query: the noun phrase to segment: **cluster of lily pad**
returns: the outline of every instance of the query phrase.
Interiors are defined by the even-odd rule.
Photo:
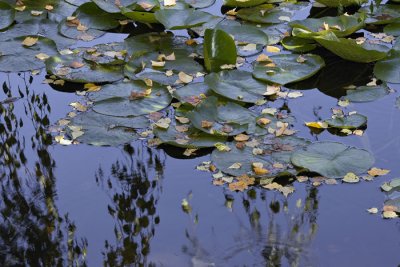
[[[353,181],[372,167],[374,160],[370,152],[333,142],[312,142],[296,136],[296,130],[292,129],[294,118],[287,113],[269,107],[269,102],[279,98],[297,98],[303,94],[287,88],[315,88],[322,82],[318,77],[327,73],[332,66],[323,56],[329,52],[342,59],[373,67],[374,79],[372,83],[342,85],[346,92],[341,102],[371,102],[391,92],[386,83],[400,83],[399,41],[400,4],[368,4],[363,0],[280,1],[276,0],[223,0],[224,17],[198,10],[212,5],[216,1],[178,0],[20,0],[16,1],[0,0],[0,71],[12,72],[34,70],[45,68],[48,74],[47,82],[60,86],[81,86],[85,100],[71,104],[76,110],[60,121],[61,133],[54,138],[62,144],[83,143],[102,146],[115,146],[141,139],[152,145],[166,145],[184,148],[183,155],[192,156],[202,149],[212,148],[211,162],[199,168],[213,171],[216,185],[228,183],[231,190],[243,190],[253,183],[288,193],[292,189],[274,184],[279,177],[293,177],[312,172],[328,178],[341,178],[345,181]],[[368,119],[355,111],[347,114],[337,109],[331,118],[317,122],[307,122],[308,127],[320,129],[335,128],[347,134],[362,134]],[[122,42],[107,43],[88,47],[76,47],[76,41],[92,41],[110,31],[125,30],[146,23],[150,29],[161,24],[167,31],[155,31],[131,35]],[[354,13],[335,16],[311,17],[326,12],[348,10]],[[179,35],[181,29],[187,29],[188,34]]]

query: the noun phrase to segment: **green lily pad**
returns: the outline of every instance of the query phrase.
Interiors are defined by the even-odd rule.
[[[269,44],[268,36],[264,32],[253,25],[247,25],[241,24],[236,21],[226,20],[228,21],[223,21],[219,23],[215,26],[216,29],[220,29],[233,36],[234,36],[234,40],[240,42],[245,43],[249,43],[265,45]]]
[[[167,76],[165,72],[149,69],[145,69],[145,70],[141,72],[136,74],[132,73],[126,68],[125,69],[125,75],[133,80],[140,80],[144,81],[147,79],[153,80],[152,81],[162,85],[169,85],[171,86],[176,85],[177,80],[179,79],[178,75],[174,73],[173,75],[169,76]]]
[[[136,129],[142,129],[147,128],[150,124],[148,119],[144,116],[123,118],[104,115],[92,111],[88,111],[79,114],[71,120],[70,124],[68,125],[70,129],[69,133],[73,136],[73,130],[81,131],[84,133],[75,139],[79,142],[97,146],[117,146],[123,144],[132,142],[136,140],[140,137],[136,132]]]
[[[215,0],[185,0],[185,2],[194,8],[198,8],[199,9],[208,7],[214,4],[215,2]]]
[[[345,37],[363,28],[364,24],[365,16],[363,15],[344,15],[336,17],[326,17],[315,19],[317,18],[309,18],[304,20],[300,20],[294,21],[288,24],[293,28],[292,35],[303,38],[313,38],[314,36],[323,35],[327,34],[330,31],[334,33],[338,37]]]
[[[358,102],[369,102],[377,100],[389,94],[390,90],[389,89],[386,85],[382,84],[383,85],[373,86],[360,86],[353,90],[347,90],[346,92],[346,96],[343,97],[344,100],[348,100],[348,101],[357,103]]]
[[[367,0],[317,0],[315,1],[329,7],[345,7],[353,5],[360,6],[365,3],[369,1]]]
[[[122,117],[134,116],[138,116],[147,114],[161,110],[168,106],[173,98],[165,87],[154,84],[151,89],[151,93],[146,91],[150,88],[142,81],[133,81],[131,82],[122,82],[114,84],[110,84],[103,86],[101,91],[90,93],[88,96],[90,100],[94,102],[93,109],[96,112],[106,115]]]
[[[159,127],[155,127],[153,131],[154,133],[163,143],[172,145],[177,147],[190,148],[201,148],[214,147],[215,143],[226,142],[226,137],[208,134],[201,131],[189,125],[187,131],[183,132],[179,132],[175,126],[177,125],[170,125],[167,130]],[[178,124],[178,126],[182,126],[184,124]]]
[[[0,42],[0,71],[9,72],[29,71],[30,70],[40,69],[45,66],[44,61],[36,57],[40,54],[45,54],[51,56],[57,54],[57,48],[55,43],[50,39],[44,37],[36,36],[27,36],[25,37],[18,37],[11,40],[4,41]],[[26,46],[21,43],[28,37],[37,38],[37,42],[31,46]]]
[[[377,78],[386,82],[393,83],[400,83],[400,51],[398,51],[392,50],[390,54],[386,59],[379,61],[375,64],[374,71],[374,73]]]
[[[214,30],[207,29],[205,32],[204,43],[204,57],[205,65],[206,69],[210,72],[217,72],[221,70],[220,67],[226,64],[236,64],[236,46],[234,41],[231,36],[227,33],[223,31],[218,29]]]
[[[282,41],[282,45],[288,50],[290,50],[297,53],[304,53],[309,52],[317,48],[317,45],[314,40],[305,39],[291,36],[287,37],[285,37]]]
[[[14,21],[15,15],[15,11],[13,7],[6,3],[2,2],[0,2],[0,19],[1,17],[0,24],[0,30],[2,30],[10,26]]]
[[[185,86],[181,87],[177,89],[173,92],[173,96],[178,99],[181,103],[186,104],[190,104],[191,106],[195,106],[200,103],[202,99],[209,95],[211,90],[209,88],[205,83],[192,83]]]
[[[308,146],[303,150],[296,151],[292,154],[291,161],[296,166],[304,168],[329,178],[343,178],[347,173],[351,172],[357,175],[364,173],[374,164],[374,158],[368,151],[347,146],[343,144],[334,142],[317,142]]]
[[[106,32],[100,30],[89,28],[85,31],[81,31],[77,29],[77,27],[68,24],[68,23],[65,18],[64,20],[62,20],[58,26],[58,32],[63,36],[72,39],[86,41],[91,41],[104,35],[105,33]]]
[[[114,82],[123,79],[123,71],[122,66],[116,65],[102,65],[86,61],[79,54],[77,55],[54,56],[46,60],[46,68],[47,72],[56,76],[64,80],[77,83],[95,83]]]
[[[269,0],[249,0],[245,1],[241,0],[224,0],[223,3],[223,5],[234,7],[248,7],[257,6],[264,3],[269,2]]]
[[[372,44],[367,41],[359,45],[354,39],[337,38],[332,32],[323,36],[317,37],[315,40],[325,48],[342,58],[351,61],[363,63],[368,63],[380,60],[386,57],[390,49],[386,46],[377,44]]]
[[[122,18],[118,15],[116,15],[106,12],[98,7],[95,3],[89,2],[82,5],[75,11],[73,15],[77,17],[82,25],[92,29],[103,30],[109,30],[115,28],[119,26],[119,22],[118,19]]]
[[[376,25],[385,24],[399,22],[400,16],[400,7],[399,5],[391,4],[387,4],[383,5],[380,5],[374,9],[373,13],[370,12],[368,7],[361,8],[360,11],[365,13],[368,15],[366,21],[367,24],[378,24]]]
[[[173,52],[173,47],[176,42],[181,43],[182,39],[175,38],[173,34],[169,33],[155,33],[147,33],[133,36],[125,39],[124,42],[129,55],[133,57],[137,57],[149,52],[156,51],[164,51]]]
[[[324,60],[320,56],[316,55],[308,54],[302,56],[291,54],[281,54],[279,55],[274,55],[270,57],[274,65],[266,66],[266,62],[257,62],[254,67],[253,76],[257,79],[265,81],[282,85],[299,81],[306,79],[316,74],[319,70],[325,66]]]
[[[307,17],[306,10],[310,5],[310,3],[300,2],[296,4],[288,3],[283,3],[277,7],[271,4],[265,4],[261,5],[251,8],[247,8],[241,9],[237,12],[236,16],[241,19],[252,22],[259,23],[268,23],[277,24],[281,23],[290,22],[294,16],[302,13],[305,19]]]
[[[386,34],[396,36],[400,36],[400,23],[391,23],[393,24],[389,24],[384,27],[384,31]]]
[[[163,9],[155,12],[155,18],[167,28],[172,30],[192,28],[193,27],[199,26],[203,24],[213,18],[213,16],[206,12],[200,11],[193,9],[178,10],[174,9]]]
[[[210,96],[197,105],[195,109],[187,114],[187,116],[191,121],[194,127],[209,134],[224,135],[232,136],[244,132],[249,128],[249,124],[255,123],[255,117],[253,113],[247,109],[239,105],[232,102],[222,103],[218,101],[218,97]]]
[[[359,128],[367,123],[367,117],[359,114],[354,114],[342,117],[337,117],[330,119],[324,121],[331,127],[343,129],[355,129]]]
[[[236,70],[231,71],[222,71],[218,73],[211,73],[205,77],[205,84],[211,89],[218,94],[226,97],[230,99],[242,102],[251,103],[255,103],[265,98],[263,95],[266,91],[266,84],[254,79],[251,72]]]

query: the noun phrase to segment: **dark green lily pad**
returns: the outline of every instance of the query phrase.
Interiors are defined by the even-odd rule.
[[[223,31],[218,29],[214,30],[207,29],[205,32],[204,43],[204,56],[205,66],[208,71],[213,72],[217,72],[221,70],[220,66],[227,64],[236,64],[236,46],[234,41],[231,36],[227,33]]]
[[[86,61],[82,58],[80,54],[75,55],[54,56],[46,60],[46,68],[47,72],[56,76],[64,80],[77,83],[95,83],[114,82],[123,79],[123,71],[122,66],[116,65],[102,65]]]
[[[163,109],[169,105],[172,99],[171,95],[165,87],[154,84],[151,89],[151,93],[147,95],[146,92],[149,88],[143,81],[133,81],[131,82],[122,82],[114,84],[104,85],[100,91],[91,93],[88,96],[90,100],[94,102],[93,109],[96,112],[106,115],[122,117],[143,115],[158,111]]]
[[[111,14],[101,9],[94,3],[89,2],[82,5],[75,11],[73,15],[77,17],[82,25],[92,29],[103,30],[109,30],[115,28],[119,26],[119,22],[118,19],[122,18],[118,15]]]
[[[400,23],[394,23],[387,25],[384,27],[384,31],[386,34],[396,36],[400,36]]]
[[[249,128],[249,124],[255,124],[255,117],[253,113],[247,109],[239,105],[232,102],[224,103],[218,102],[218,97],[210,96],[197,105],[195,109],[187,114],[187,116],[191,121],[194,127],[206,133],[220,135],[227,135],[232,136],[244,132]]]
[[[364,173],[374,164],[374,158],[368,151],[347,146],[343,144],[334,142],[317,142],[308,146],[303,150],[299,150],[293,153],[291,160],[295,166],[301,167],[329,178],[343,178],[347,173],[351,172],[357,175]]]
[[[345,7],[353,5],[360,6],[368,1],[369,0],[316,0],[316,1],[329,7]]]
[[[318,47],[314,40],[312,40],[301,38],[290,36],[289,37],[285,37],[282,41],[282,45],[288,50],[290,50],[297,53],[306,53],[311,51]]]
[[[61,35],[71,39],[86,41],[91,41],[99,37],[104,36],[105,32],[100,30],[89,28],[85,31],[82,31],[78,30],[76,26],[70,25],[67,23],[66,18],[59,23],[58,27],[58,31]]]
[[[167,28],[172,30],[192,28],[193,27],[200,26],[214,17],[209,13],[192,9],[177,10],[175,9],[163,9],[155,12],[155,18]]]
[[[267,2],[271,2],[268,0],[249,0],[245,1],[237,0],[224,0],[223,5],[234,7],[249,7],[256,6]]]
[[[117,146],[123,144],[132,142],[138,139],[139,135],[136,133],[136,129],[142,129],[147,128],[150,124],[148,119],[144,116],[123,118],[104,115],[92,111],[88,111],[79,114],[71,120],[69,125],[70,129],[69,133],[73,136],[73,131],[79,129],[84,133],[75,139],[79,142],[97,146]]]
[[[390,54],[387,58],[376,63],[374,69],[374,73],[377,78],[386,82],[393,83],[400,83],[400,51],[392,50]]]
[[[0,24],[0,30],[2,30],[10,26],[14,21],[15,15],[15,11],[13,7],[6,3],[2,2],[0,2],[0,19],[1,17]]]
[[[374,9],[373,13],[370,12],[369,7],[364,7],[360,9],[360,12],[364,12],[368,15],[366,21],[367,24],[387,24],[397,22],[399,22],[400,16],[400,6],[395,4],[383,4],[385,5],[380,5]]]
[[[361,44],[357,44],[356,40],[350,39],[341,38],[337,38],[332,32],[323,36],[317,37],[315,40],[325,48],[342,58],[351,61],[363,63],[368,63],[380,60],[386,57],[390,48],[386,46],[377,44],[372,44],[367,41]]]
[[[347,116],[341,117],[337,117],[330,119],[324,121],[330,126],[330,127],[344,129],[355,129],[359,128],[363,126],[367,123],[367,117],[359,114],[353,114]]]
[[[83,58],[88,61],[91,61],[98,64],[107,65],[120,65],[125,63],[126,56],[127,52],[125,49],[124,43],[110,43],[104,44],[97,45],[85,50],[83,54]]]
[[[365,86],[357,87],[356,89],[352,90],[347,90],[346,92],[346,96],[343,96],[343,99],[348,100],[348,101],[357,103],[358,102],[369,102],[377,100],[389,94],[390,90],[389,89],[386,85],[382,84],[383,85],[373,86]]]
[[[139,73],[135,74],[130,72],[125,67],[125,75],[133,80],[140,80],[144,81],[147,79],[153,80],[152,81],[162,85],[168,85],[172,86],[176,84],[179,78],[177,74],[174,73],[173,75],[169,76],[167,76],[165,72],[149,69],[145,69],[145,70]]]
[[[205,77],[205,82],[207,86],[218,94],[226,97],[230,99],[242,102],[252,103],[256,103],[264,98],[263,94],[266,92],[267,85],[264,83],[254,79],[251,72],[236,70],[230,71],[222,71],[218,73],[211,73]]]
[[[214,4],[215,2],[215,0],[185,0],[185,2],[194,8],[199,8],[199,9],[208,7]]]
[[[300,81],[308,78],[312,76],[318,72],[321,68],[325,66],[324,60],[320,56],[316,55],[308,54],[302,56],[291,54],[281,54],[279,55],[274,55],[270,57],[274,66],[266,66],[267,62],[257,62],[254,67],[253,76],[257,79],[269,82],[283,85],[289,83]]]

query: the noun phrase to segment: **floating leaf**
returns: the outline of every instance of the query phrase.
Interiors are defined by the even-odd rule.
[[[400,51],[398,51],[392,50],[389,56],[386,58],[376,63],[374,69],[374,73],[377,78],[390,83],[400,83]]]
[[[114,84],[110,84],[103,86],[101,91],[90,93],[88,96],[90,100],[94,102],[93,110],[99,113],[107,115],[123,117],[130,116],[137,116],[147,114],[161,110],[168,106],[173,99],[166,88],[158,85],[153,85],[150,95],[147,90],[149,89],[145,83],[141,81],[133,81],[131,82],[122,82]],[[134,93],[138,97],[131,97]]]
[[[389,94],[390,91],[388,87],[384,84],[376,86],[364,86],[358,87],[354,89],[350,89],[346,91],[346,95],[342,98],[345,99],[351,102],[368,102],[377,100]]]
[[[347,173],[351,172],[357,175],[364,173],[372,166],[374,160],[371,154],[364,150],[346,146],[342,144],[333,142],[318,142],[310,145],[305,149],[294,152],[291,158],[292,163],[296,166],[305,168],[329,178],[337,178],[344,177]]]
[[[162,9],[155,12],[155,18],[167,28],[173,30],[190,28],[194,27],[199,26],[212,19],[213,17],[212,15],[206,12],[200,11],[193,9],[175,10],[177,9]]]
[[[298,55],[290,54],[282,54],[280,55],[276,55],[270,56],[273,65],[262,63],[264,62],[257,62],[254,67],[253,76],[257,79],[283,85],[285,84],[303,80],[308,78],[312,76],[318,72],[321,68],[325,66],[324,60],[320,56],[308,54],[303,56],[305,60],[304,62],[298,62]]]
[[[364,116],[359,114],[354,114],[350,115],[341,117],[337,117],[330,119],[324,121],[331,127],[343,129],[355,129],[360,127],[366,124],[367,122],[367,117]]]
[[[2,30],[10,26],[14,21],[15,15],[15,11],[13,7],[8,4],[4,2],[0,2],[0,19],[1,17],[0,24],[0,30]]]

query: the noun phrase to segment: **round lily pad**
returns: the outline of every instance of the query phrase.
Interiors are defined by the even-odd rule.
[[[15,15],[15,11],[13,7],[8,4],[4,2],[0,2],[0,19],[1,17],[0,24],[0,30],[2,30],[10,26],[14,21]]]
[[[265,81],[282,85],[307,79],[317,73],[321,68],[325,66],[324,60],[320,56],[316,55],[309,54],[300,56],[292,54],[282,54],[278,55],[270,56],[271,62],[257,62],[254,67],[253,76],[257,79]]]
[[[391,83],[400,83],[400,51],[398,51],[392,50],[389,57],[376,63],[374,69],[374,73],[377,78],[384,81]]]
[[[198,8],[199,9],[208,7],[214,4],[216,0],[185,0],[185,2],[194,8]]]
[[[343,144],[334,142],[317,142],[308,146],[303,150],[299,150],[293,153],[290,161],[296,166],[301,167],[329,178],[343,178],[347,173],[351,172],[357,175],[364,173],[374,164],[374,158],[368,151],[347,146]]]
[[[361,102],[369,102],[374,101],[383,97],[389,94],[390,90],[389,89],[386,85],[382,84],[383,85],[373,86],[360,86],[353,90],[347,90],[346,92],[346,96],[343,96],[343,99],[345,99],[351,102],[356,102],[354,103]]]
[[[254,123],[255,117],[253,113],[247,109],[239,105],[232,102],[222,103],[218,101],[218,97],[210,96],[197,105],[195,109],[187,114],[187,116],[191,121],[194,127],[206,133],[220,135],[235,135],[246,131],[251,123]]]
[[[202,99],[203,99],[208,95],[210,94],[210,90],[208,86],[204,83],[192,83],[185,86],[181,87],[177,89],[173,92],[173,96],[178,99],[181,103],[189,104],[193,106],[195,106],[200,103]]]
[[[175,9],[162,9],[155,12],[155,16],[157,20],[161,23],[168,29],[174,30],[190,28],[194,27],[199,26],[210,20],[213,16],[209,13],[192,9],[177,10]]]
[[[339,6],[345,7],[353,5],[355,5],[359,6],[368,1],[369,0],[315,0],[318,2],[329,7],[341,7]]]
[[[131,116],[138,116],[158,111],[163,109],[169,105],[172,99],[171,95],[165,87],[155,84],[151,88],[141,81],[134,81],[130,82],[122,82],[114,84],[104,85],[100,91],[91,93],[88,96],[90,100],[94,102],[93,110],[99,113],[112,116],[124,117]]]
[[[95,83],[114,82],[123,79],[123,71],[122,66],[104,65],[97,64],[89,61],[85,61],[81,56],[81,53],[76,55],[54,56],[46,60],[46,68],[49,73],[54,75],[64,80],[77,83]]]
[[[73,137],[78,132],[82,132],[75,140],[84,143],[99,146],[116,146],[134,141],[139,137],[135,130],[147,128],[150,124],[148,119],[144,116],[123,118],[104,115],[91,110],[79,114],[73,118],[68,126],[69,128],[69,134]]]
[[[236,70],[230,71],[222,71],[218,73],[211,73],[205,77],[205,82],[207,86],[218,94],[226,97],[233,100],[250,103],[255,103],[260,100],[264,98],[263,94],[266,92],[267,85],[264,83],[257,80],[252,77],[252,73],[246,71]]]
[[[338,117],[326,120],[324,121],[331,127],[343,129],[355,129],[365,125],[367,122],[367,117],[359,114],[353,114],[351,115],[342,117]]]

